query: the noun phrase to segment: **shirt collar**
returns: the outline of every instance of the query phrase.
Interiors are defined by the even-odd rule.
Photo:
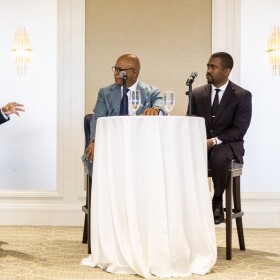
[[[134,84],[129,87],[127,87],[127,90],[130,91],[135,91],[137,89],[138,81],[138,79]],[[121,86],[121,93],[123,89],[123,86]]]
[[[135,91],[137,87],[138,81],[138,79],[134,84],[127,88],[131,91]]]
[[[212,89],[212,93],[215,89],[219,89],[223,92],[224,92],[229,82],[229,80],[227,80],[227,82],[222,86],[218,88],[216,88],[212,83],[211,85]]]

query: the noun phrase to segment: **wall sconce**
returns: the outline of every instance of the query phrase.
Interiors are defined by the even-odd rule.
[[[273,29],[268,41],[268,50],[267,50],[270,66],[271,64],[272,71],[274,75],[280,75],[280,27],[278,26],[274,26]]]
[[[25,27],[19,27],[16,32],[14,38],[14,42],[12,51],[14,55],[14,61],[17,67],[17,71],[18,75],[22,75],[26,74],[27,65],[30,63],[32,50],[31,48],[31,44],[28,37],[28,33],[26,31]]]

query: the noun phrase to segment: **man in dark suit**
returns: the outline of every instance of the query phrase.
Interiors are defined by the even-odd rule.
[[[19,116],[19,111],[26,111],[22,108],[25,106],[16,102],[10,102],[0,109],[0,124],[2,124],[10,119],[9,116],[10,115],[14,113],[15,114]]]
[[[212,204],[215,225],[220,223],[224,220],[223,201],[223,194],[227,185],[231,160],[236,158],[238,162],[243,163],[244,148],[243,144],[244,142],[243,138],[250,124],[252,112],[252,96],[250,92],[231,82],[228,78],[233,66],[233,59],[228,53],[222,52],[212,54],[207,65],[207,71],[206,76],[208,84],[200,87],[193,90],[192,109],[192,114],[201,117],[205,119],[207,137],[208,163],[212,171],[212,178],[214,186],[214,194]]]
[[[91,129],[91,139],[86,151],[86,157],[89,161],[93,161],[94,153],[95,136],[96,126],[98,118],[108,116],[118,116],[122,114],[122,105],[121,105],[123,96],[122,91],[122,79],[120,75],[121,72],[125,72],[127,78],[126,83],[126,87],[131,91],[136,90],[140,90],[141,96],[141,104],[136,113],[138,115],[158,115],[160,111],[164,112],[162,105],[162,96],[161,98],[159,89],[144,83],[138,80],[138,76],[140,72],[140,62],[137,56],[130,54],[126,54],[119,57],[112,69],[114,73],[114,77],[115,83],[100,89],[97,99],[92,120],[90,125]]]

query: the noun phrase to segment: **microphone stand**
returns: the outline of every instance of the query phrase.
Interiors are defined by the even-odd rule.
[[[192,116],[192,84],[194,81],[194,80],[198,75],[198,73],[196,72],[192,72],[190,77],[188,79],[186,83],[186,84],[189,88],[189,91],[186,92],[186,95],[189,95],[188,113],[189,116]]]
[[[186,85],[190,86],[189,87],[189,89],[186,93],[186,95],[190,96],[189,97],[188,112],[188,116],[192,116],[192,83]]]
[[[127,77],[125,74],[122,78],[122,82],[123,92],[123,96],[126,95],[127,95],[127,90],[126,83]],[[127,104],[126,103],[126,99],[124,99],[124,107],[125,109]]]

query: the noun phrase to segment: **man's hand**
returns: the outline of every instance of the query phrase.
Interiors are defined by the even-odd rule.
[[[23,112],[25,111],[23,107],[25,106],[22,104],[20,104],[16,102],[11,102],[9,103],[2,108],[2,112],[6,115],[9,115],[14,113],[15,114],[18,116],[20,116],[19,111]]]
[[[159,109],[151,108],[147,108],[143,113],[143,115],[159,115]]]
[[[207,139],[207,150],[210,150],[214,145],[213,140],[211,139]]]
[[[94,158],[94,149],[95,143],[93,142],[91,142],[86,149],[85,154],[86,152],[86,159],[90,161],[91,162],[93,162]]]

